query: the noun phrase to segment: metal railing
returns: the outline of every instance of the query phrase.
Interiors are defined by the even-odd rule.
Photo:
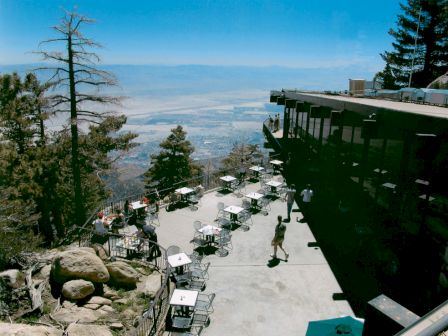
[[[129,238],[125,235],[113,234],[108,234],[106,238],[110,257],[138,257],[139,261],[153,267],[159,271],[161,275],[161,285],[153,299],[149,301],[147,307],[144,307],[143,314],[138,320],[136,328],[128,332],[128,335],[135,336],[148,336],[157,335],[161,333],[165,323],[166,316],[169,306],[169,299],[171,291],[170,280],[171,269],[167,257],[166,250],[157,243],[144,238],[139,238],[141,246],[135,256],[129,256],[125,250],[118,248],[117,241]],[[93,246],[92,242],[95,234],[93,230],[80,227],[78,235],[79,242],[79,246]],[[159,254],[154,255],[154,248],[158,248]]]

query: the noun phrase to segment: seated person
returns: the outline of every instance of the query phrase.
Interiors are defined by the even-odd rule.
[[[111,228],[113,233],[118,233],[118,229],[123,228],[125,224],[124,215],[122,214],[120,209],[117,209],[112,220],[111,224]]]
[[[107,230],[105,227],[103,218],[104,216],[102,212],[97,213],[97,219],[93,222],[95,229],[94,233],[92,237],[92,242],[95,243],[103,244],[107,239]]]

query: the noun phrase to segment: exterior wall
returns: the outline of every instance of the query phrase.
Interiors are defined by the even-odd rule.
[[[355,217],[351,219],[352,231],[363,221],[369,222],[373,230],[383,227],[387,232],[382,239],[388,241],[399,265],[392,277],[402,277],[388,295],[394,298],[394,291],[402,291],[398,294],[402,300],[415,300],[410,304],[418,304],[420,309],[438,304],[448,293],[444,283],[439,278],[448,265],[445,256],[448,239],[448,187],[445,176],[448,166],[448,124],[447,120],[408,113],[402,113],[379,108],[353,111],[333,111],[331,105],[316,105],[303,94],[286,93],[287,106],[295,105],[291,100],[296,101],[295,108],[285,108],[284,120],[291,127],[283,140],[284,157],[290,151],[296,159],[296,176],[292,177],[297,185],[303,185],[307,179],[329,196],[325,206],[337,206],[342,203],[351,203],[357,207]],[[420,274],[423,279],[418,279],[422,288],[416,293],[404,293],[407,289],[399,285],[400,281],[408,281],[406,277]],[[380,256],[381,251],[369,251]],[[363,215],[371,212],[370,218]],[[409,308],[407,301],[402,303]]]

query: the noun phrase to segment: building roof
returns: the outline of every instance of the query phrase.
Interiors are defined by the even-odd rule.
[[[329,95],[318,93],[311,93],[295,91],[286,91],[284,92],[286,99],[293,99],[305,101],[313,104],[330,107],[336,110],[349,110],[357,112],[366,112],[371,113],[379,110],[388,111],[386,110],[394,111],[417,114],[427,116],[448,119],[448,108],[439,106],[430,105],[405,102],[392,101],[381,99],[365,98],[333,95]],[[272,95],[281,95],[282,92],[273,90]]]

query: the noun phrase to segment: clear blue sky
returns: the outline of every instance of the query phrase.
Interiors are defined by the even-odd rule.
[[[96,24],[84,29],[84,34],[102,43],[105,48],[99,51],[104,63],[113,64],[202,64],[225,65],[276,65],[294,67],[333,67],[338,66],[359,67],[376,71],[384,67],[378,53],[391,48],[391,38],[386,32],[395,25],[400,1],[390,0],[362,1],[356,0],[150,0],[4,0],[0,0],[0,64],[34,63],[40,60],[38,56],[29,52],[38,49],[39,41],[56,36],[50,27],[56,24],[63,13],[61,8],[72,10],[76,4],[78,12],[96,20]]]

